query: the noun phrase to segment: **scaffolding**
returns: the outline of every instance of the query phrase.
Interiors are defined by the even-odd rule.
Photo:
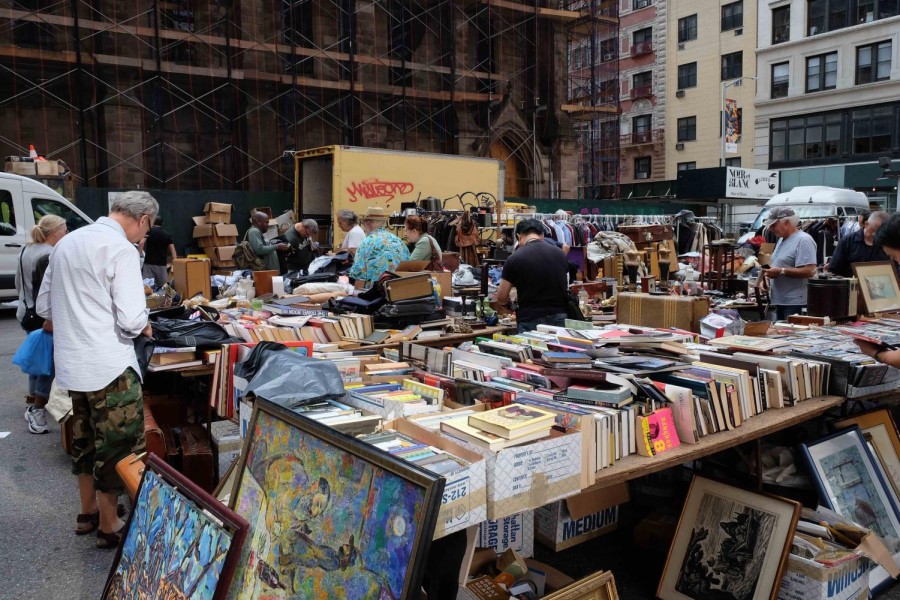
[[[564,95],[572,80],[566,49],[573,38],[613,27],[599,0],[527,0],[207,0],[129,1],[101,0],[0,0],[0,153],[22,155],[33,142],[46,157],[64,159],[82,185],[109,188],[292,190],[293,167],[285,151],[337,144],[496,157],[507,161],[508,184],[523,195],[598,194],[610,177],[596,164],[613,149],[604,146],[602,122],[613,114],[598,110],[610,105],[596,83],[588,95]],[[569,169],[564,160],[576,153],[580,181],[552,180]],[[573,128],[591,148],[579,147]]]

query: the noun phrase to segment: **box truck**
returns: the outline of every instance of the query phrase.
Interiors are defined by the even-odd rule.
[[[336,224],[338,211],[348,209],[362,215],[369,206],[382,206],[387,214],[398,213],[410,203],[418,204],[421,199],[435,198],[440,201],[440,210],[457,211],[479,208],[491,214],[490,223],[495,224],[503,201],[504,163],[494,159],[344,146],[329,146],[295,152],[295,214],[300,218],[314,218],[322,225]],[[333,246],[339,245],[345,234],[334,226]],[[426,209],[437,209],[436,203],[429,202]]]

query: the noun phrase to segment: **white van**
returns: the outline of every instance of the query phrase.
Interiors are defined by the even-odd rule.
[[[824,186],[800,186],[794,188],[790,191],[777,194],[767,201],[751,226],[750,231],[740,238],[739,243],[744,243],[753,237],[760,228],[772,209],[776,207],[786,206],[792,208],[802,220],[830,217],[838,217],[842,224],[845,217],[856,217],[861,211],[869,209],[869,200],[865,194],[851,190]]]
[[[50,214],[59,215],[66,219],[69,232],[91,223],[91,219],[73,205],[65,198],[45,185],[31,178],[0,171],[0,300],[6,301],[17,298],[15,287],[15,273],[18,267],[19,253],[30,238],[31,230],[41,217]]]

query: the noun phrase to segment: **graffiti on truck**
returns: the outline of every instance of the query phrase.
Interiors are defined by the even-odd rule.
[[[414,184],[410,182],[394,181],[381,181],[377,177],[351,183],[347,190],[350,202],[357,202],[360,200],[367,200],[384,199],[386,207],[399,195],[405,195],[411,193],[415,188]]]

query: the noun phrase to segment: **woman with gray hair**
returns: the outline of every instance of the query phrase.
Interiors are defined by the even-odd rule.
[[[338,227],[345,234],[339,248],[340,250],[349,252],[351,256],[355,255],[357,249],[366,236],[365,232],[358,222],[358,217],[353,211],[344,209],[338,212]]]

